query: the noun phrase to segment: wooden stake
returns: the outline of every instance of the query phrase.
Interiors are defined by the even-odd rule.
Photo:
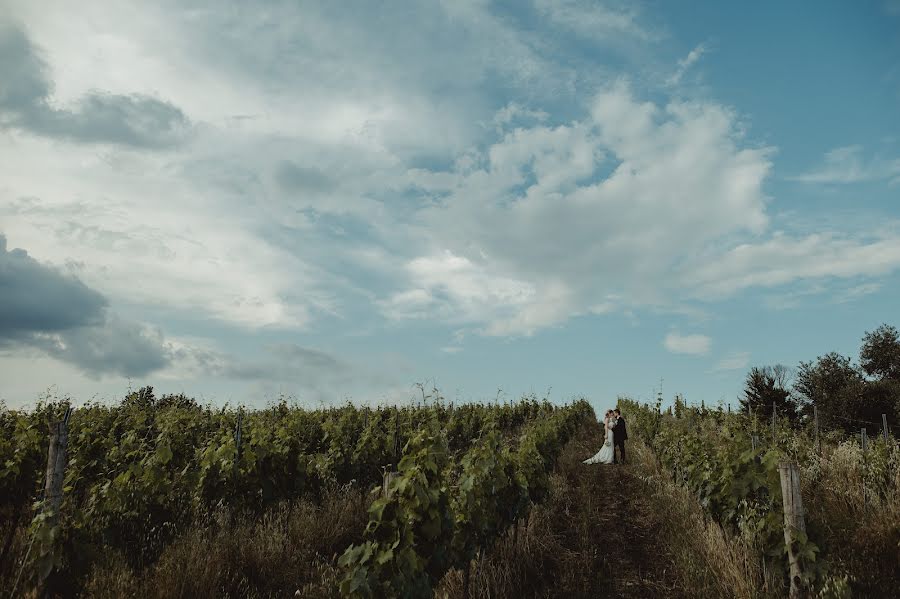
[[[887,443],[888,441],[888,435],[887,416],[883,412],[882,416],[883,432],[883,437],[885,442]]]
[[[774,401],[773,401],[772,424],[772,442],[773,446],[777,445],[776,432],[776,411],[777,409]]]
[[[805,532],[805,525],[804,512],[800,487],[800,471],[796,463],[790,462],[781,462],[779,466],[779,470],[783,500],[785,541],[788,552],[790,571],[790,599],[800,599],[802,590],[802,570],[799,557],[793,542],[796,532]]]
[[[867,493],[865,481],[865,477],[867,472],[867,458],[868,440],[865,426],[861,430],[861,445],[863,456],[863,473],[862,486],[864,501],[864,506],[867,506]]]
[[[49,510],[51,522],[55,525],[58,518],[62,500],[66,463],[66,453],[68,438],[67,425],[72,409],[68,408],[63,419],[51,425],[51,432],[46,473],[44,494],[45,502],[45,508]]]
[[[392,493],[391,488],[391,482],[400,474],[397,472],[385,471],[383,477],[383,484],[382,493],[385,498],[390,498]]]
[[[241,451],[242,427],[242,422],[243,412],[239,412],[237,418],[236,432],[235,437],[236,451],[238,460],[240,459]]]
[[[821,447],[820,449],[819,432],[819,421],[817,407],[813,405],[814,413],[814,418],[815,440],[815,449],[817,453],[820,453]]]

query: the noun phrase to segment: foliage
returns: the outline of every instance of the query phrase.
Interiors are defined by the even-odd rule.
[[[818,414],[820,426],[827,429],[840,429],[846,432],[858,431],[863,422],[879,427],[883,413],[894,423],[900,416],[900,334],[895,327],[884,324],[873,331],[866,333],[862,340],[859,365],[853,364],[849,358],[833,352],[821,356],[814,362],[801,362],[798,368],[794,388],[801,402],[801,410],[805,419],[810,422],[815,409]]]
[[[747,413],[752,413],[769,418],[775,409],[778,415],[792,419],[797,417],[797,407],[796,402],[792,396],[788,382],[787,368],[781,365],[776,366],[754,367],[747,375],[744,387],[743,396],[740,400],[742,410]]]
[[[795,390],[801,398],[802,412],[809,420],[813,415],[813,406],[818,407],[820,424],[824,427],[842,426],[843,422],[835,417],[847,410],[845,389],[861,384],[863,380],[862,372],[858,367],[852,364],[850,359],[835,352],[831,352],[817,358],[816,362],[800,362],[794,384]]]
[[[431,597],[436,583],[450,566],[466,568],[477,552],[486,549],[517,520],[527,515],[532,501],[541,501],[548,493],[548,476],[563,446],[585,419],[593,417],[593,411],[586,402],[580,401],[527,424],[514,447],[511,439],[504,443],[499,429],[493,424],[486,425],[481,436],[456,464],[447,459],[445,434],[433,420],[427,431],[420,432],[408,445],[397,476],[391,480],[387,494],[374,500],[369,510],[370,518],[364,543],[350,546],[339,560],[346,573],[340,587],[343,595],[363,597]]]
[[[847,538],[855,538],[858,530],[865,525],[873,549],[866,558],[884,567],[897,569],[896,548],[900,542],[900,528],[892,514],[900,514],[900,449],[894,439],[870,438],[866,453],[861,448],[859,435],[843,440],[841,435],[822,435],[823,448],[817,449],[811,434],[803,427],[792,428],[785,420],[774,430],[746,414],[684,406],[680,420],[661,413],[658,406],[619,400],[627,406],[636,435],[644,439],[675,482],[690,490],[704,509],[725,530],[762,556],[770,572],[787,581],[787,565],[778,464],[789,459],[800,466],[806,514],[806,532],[794,530],[794,549],[800,557],[805,584],[825,596],[846,596],[848,579],[829,572],[836,562],[842,572],[851,564],[857,565],[856,556],[846,553]],[[880,581],[854,571],[861,589],[881,591]],[[851,553],[858,553],[867,544],[863,540]],[[659,417],[663,421],[656,434],[652,434]]]
[[[860,351],[860,363],[863,370],[869,375],[881,379],[900,381],[900,334],[896,328],[887,324],[883,324],[874,331],[867,332],[863,338],[863,344]]]
[[[139,570],[153,564],[167,545],[189,527],[213,523],[213,513],[225,506],[233,513],[261,514],[279,502],[307,498],[315,502],[325,489],[342,483],[366,487],[381,483],[382,469],[402,461],[404,448],[422,432],[422,423],[436,422],[447,454],[442,460],[454,463],[483,435],[512,439],[529,423],[546,419],[561,409],[531,396],[516,404],[469,404],[457,407],[435,401],[427,405],[386,406],[377,408],[356,408],[352,404],[309,411],[282,401],[261,409],[201,406],[182,395],[157,397],[149,386],[130,394],[119,405],[88,404],[75,410],[69,422],[68,465],[65,478],[63,503],[57,523],[51,527],[37,502],[46,465],[49,424],[59,419],[69,402],[43,402],[31,411],[10,410],[0,405],[0,517],[14,529],[33,518],[32,535],[40,541],[30,557],[29,573],[50,563],[49,590],[78,587],[95,561],[106,551],[116,551],[125,556],[128,566]]]

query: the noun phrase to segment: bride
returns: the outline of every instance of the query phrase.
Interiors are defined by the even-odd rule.
[[[603,464],[612,464],[614,460],[613,429],[616,420],[613,410],[608,410],[605,414],[603,422],[606,430],[605,437],[605,441],[603,447],[595,455],[588,459],[582,462],[588,464],[602,463]]]

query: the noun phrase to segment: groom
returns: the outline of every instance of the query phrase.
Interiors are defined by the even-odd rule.
[[[618,447],[621,463],[625,463],[625,442],[628,438],[625,420],[621,414],[620,410],[617,407],[614,411],[617,419],[616,423],[613,428],[613,442],[614,446],[613,455],[613,463],[619,463],[616,459],[616,449]]]

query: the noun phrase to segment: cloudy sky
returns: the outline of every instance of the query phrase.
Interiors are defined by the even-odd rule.
[[[31,404],[49,390],[81,400],[114,398],[145,384],[215,402],[261,404],[285,393],[310,404],[408,400],[417,382],[435,382],[449,399],[513,398],[530,390],[561,401],[582,393],[603,407],[621,392],[645,399],[659,386],[698,402],[734,401],[749,366],[780,362],[790,365],[832,350],[855,355],[864,331],[900,321],[900,2],[852,2],[723,4],[584,0],[385,2],[68,2],[0,0],[0,399],[12,406]]]

